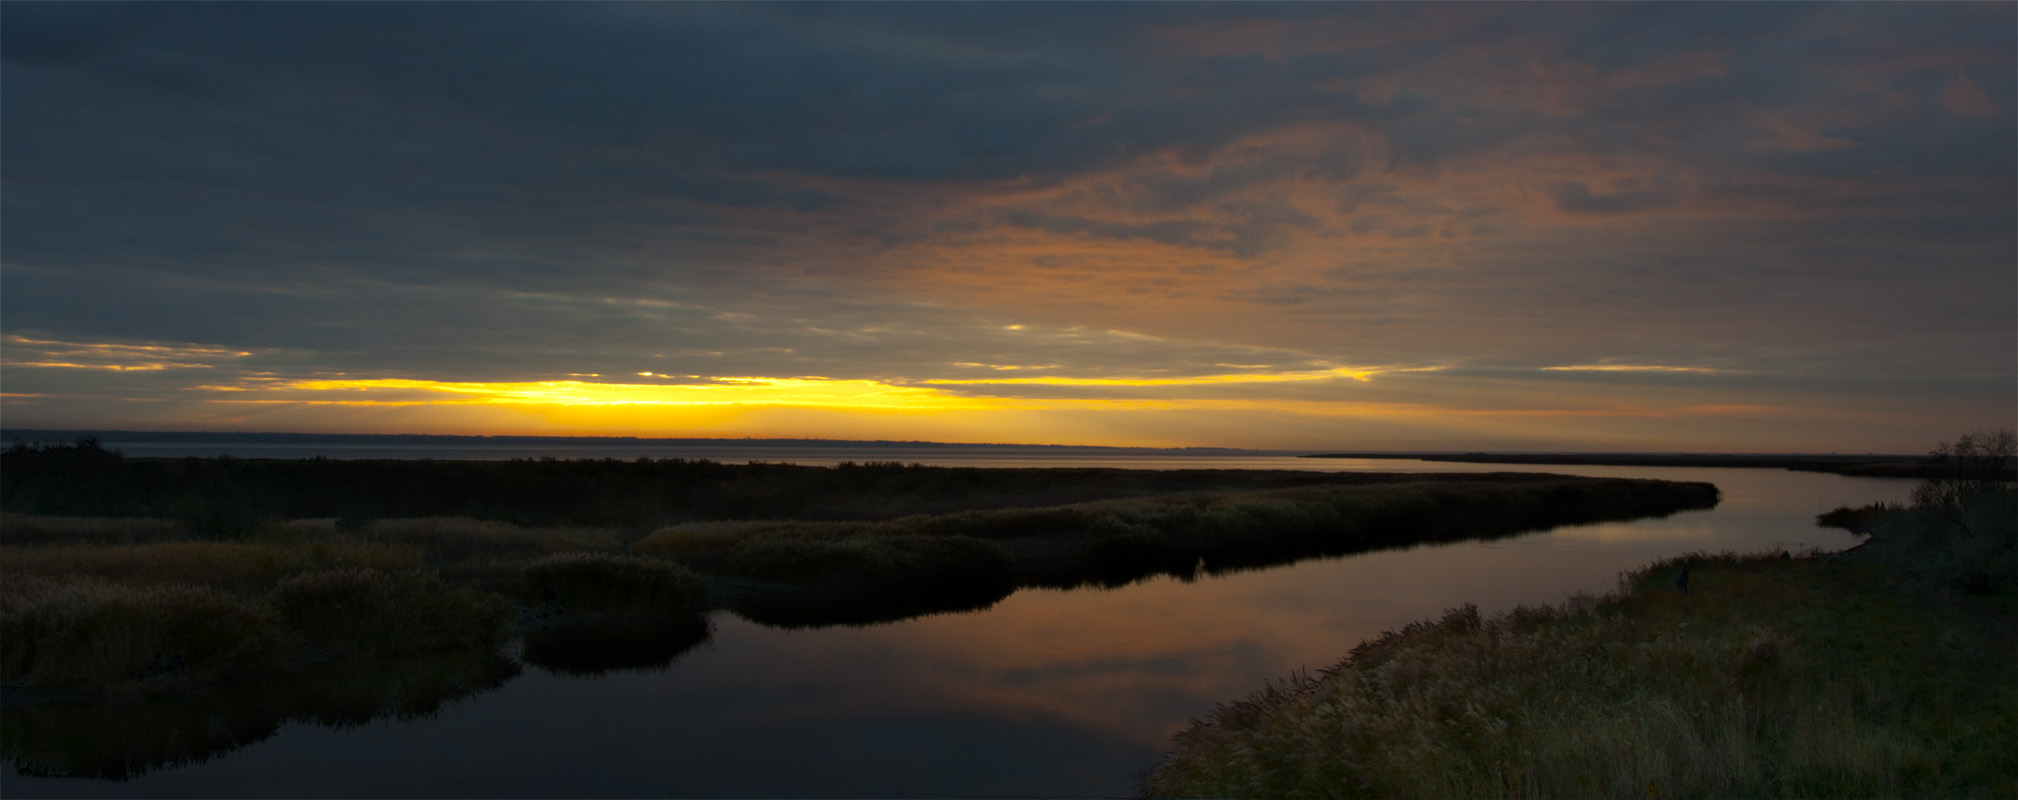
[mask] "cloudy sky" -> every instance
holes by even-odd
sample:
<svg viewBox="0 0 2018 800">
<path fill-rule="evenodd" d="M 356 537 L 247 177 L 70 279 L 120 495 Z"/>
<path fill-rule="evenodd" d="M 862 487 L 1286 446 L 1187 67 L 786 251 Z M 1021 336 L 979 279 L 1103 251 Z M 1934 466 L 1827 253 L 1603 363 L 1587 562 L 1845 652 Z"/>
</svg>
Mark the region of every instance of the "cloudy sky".
<svg viewBox="0 0 2018 800">
<path fill-rule="evenodd" d="M 1982 4 L 539 4 L 48 4 L 0 3 L 0 389 L 5 426 L 178 430 L 750 436 L 1281 448 L 1916 452 L 1963 431 L 2013 423 L 2018 389 L 2018 5 Z"/>
</svg>

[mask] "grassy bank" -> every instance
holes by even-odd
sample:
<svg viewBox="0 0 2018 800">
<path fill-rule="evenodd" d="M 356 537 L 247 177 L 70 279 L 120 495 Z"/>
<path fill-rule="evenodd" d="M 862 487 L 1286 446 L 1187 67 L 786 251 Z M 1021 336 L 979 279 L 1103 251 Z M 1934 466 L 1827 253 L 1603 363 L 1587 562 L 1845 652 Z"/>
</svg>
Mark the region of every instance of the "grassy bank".
<svg viewBox="0 0 2018 800">
<path fill-rule="evenodd" d="M 136 544 L 33 544 L 0 548 L 0 679 L 11 689 L 49 690 L 91 696 L 177 692 L 311 671 L 332 663 L 354 663 L 437 653 L 495 651 L 530 611 L 539 611 L 541 630 L 645 616 L 678 628 L 688 641 L 706 609 L 707 580 L 667 560 L 583 548 L 621 549 L 623 542 L 607 534 L 573 528 L 530 530 L 482 522 L 438 519 L 382 522 L 346 533 L 325 521 L 271 526 L 253 541 L 148 541 Z M 133 526 L 129 520 L 60 519 L 42 529 L 72 530 L 80 541 L 96 542 Z"/>
<path fill-rule="evenodd" d="M 1568 524 L 1655 515 L 1715 505 L 1718 491 L 1709 484 L 1515 474 L 1493 474 L 1357 485 L 1322 485 L 1242 492 L 1193 492 L 1055 506 L 909 516 L 880 522 L 771 521 L 691 524 L 662 529 L 632 544 L 633 551 L 675 559 L 705 573 L 805 584 L 855 580 L 876 585 L 901 584 L 926 590 L 936 587 L 1116 585 L 1160 573 L 1182 577 L 1425 542 L 1498 536 Z"/>
<path fill-rule="evenodd" d="M 1654 467 L 1753 468 L 1821 472 L 1863 477 L 1936 479 L 1951 475 L 1955 467 L 1938 456 L 1869 454 L 1863 455 L 1666 453 L 1328 453 L 1303 456 L 1322 459 L 1397 459 L 1448 462 L 1541 465 L 1584 465 Z M 2018 471 L 2008 464 L 2000 467 L 2004 480 L 2011 480 Z"/>
<path fill-rule="evenodd" d="M 820 467 L 773 463 L 728 464 L 688 459 L 550 459 L 495 461 L 127 458 L 88 439 L 72 444 L 15 445 L 0 451 L 0 511 L 29 515 L 167 520 L 184 536 L 218 539 L 250 538 L 267 520 L 330 519 L 349 530 L 380 520 L 451 517 L 501 522 L 523 527 L 587 526 L 643 533 L 668 525 L 703 521 L 786 519 L 825 521 L 893 519 L 909 515 L 1040 507 L 1183 492 L 1244 492 L 1312 485 L 1357 485 L 1426 480 L 1425 476 L 1304 471 L 928 467 L 887 462 Z M 163 535 L 157 522 L 108 533 L 126 542 Z"/>
<path fill-rule="evenodd" d="M 1806 558 L 1698 556 L 1659 563 L 1628 577 L 1615 594 L 1487 618 L 1466 607 L 1363 644 L 1345 660 L 1316 676 L 1297 676 L 1219 710 L 1180 735 L 1167 758 L 1144 778 L 1141 791 L 1149 796 L 1634 797 L 2018 795 L 2018 666 L 2011 644 L 2018 639 L 2018 576 L 2010 570 L 2017 496 L 2003 489 L 1972 493 L 1966 502 L 1923 508 L 1874 508 L 1836 515 L 1873 533 L 1872 542 L 1847 555 Z"/>
<path fill-rule="evenodd" d="M 860 488 L 853 508 L 874 508 L 882 518 L 690 521 L 646 530 L 622 525 L 521 525 L 495 519 L 260 518 L 230 531 L 213 515 L 159 518 L 54 516 L 9 512 L 0 522 L 0 681 L 15 687 L 100 692 L 191 683 L 220 684 L 327 663 L 493 648 L 516 631 L 525 636 L 527 661 L 572 673 L 662 665 L 706 637 L 705 611 L 723 607 L 764 624 L 789 627 L 868 623 L 989 605 L 1020 586 L 1116 585 L 1161 573 L 1183 577 L 1422 542 L 1497 536 L 1573 523 L 1661 514 L 1716 504 L 1716 487 L 1700 484 L 1515 474 L 1391 475 L 1217 471 L 949 470 L 888 465 L 812 468 L 648 462 L 523 462 L 501 465 L 399 464 L 397 475 L 454 488 L 473 475 L 604 475 L 620 488 L 659 474 L 676 488 L 695 475 L 725 475 L 744 488 L 787 475 L 785 484 Z M 209 500 L 232 496 L 264 508 L 254 487 L 307 487 L 278 481 L 359 468 L 359 462 L 180 462 L 147 466 L 83 445 L 11 451 L 11 463 L 40 469 L 9 477 L 8 508 L 88 495 L 63 481 L 94 474 L 107 475 L 111 507 L 196 475 L 181 498 L 146 501 L 167 508 L 218 510 Z M 1035 506 L 968 508 L 937 514 L 950 496 L 986 506 L 1009 497 L 1078 498 L 1090 493 L 1102 499 Z M 335 498 L 337 506 L 377 506 L 420 494 L 409 486 L 390 498 Z"/>
</svg>

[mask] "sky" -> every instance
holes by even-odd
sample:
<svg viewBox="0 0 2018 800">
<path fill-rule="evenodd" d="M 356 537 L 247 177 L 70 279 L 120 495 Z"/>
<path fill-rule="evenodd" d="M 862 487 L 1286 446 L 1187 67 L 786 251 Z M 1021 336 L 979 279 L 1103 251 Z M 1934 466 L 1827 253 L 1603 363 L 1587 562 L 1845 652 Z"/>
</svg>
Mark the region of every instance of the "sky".
<svg viewBox="0 0 2018 800">
<path fill-rule="evenodd" d="M 1917 453 L 1965 431 L 2013 425 L 2018 402 L 2018 5 L 2007 3 L 1590 4 L 1134 3 L 8 3 L 0 8 L 0 418 L 6 428 L 820 438 L 1285 449 Z"/>
</svg>

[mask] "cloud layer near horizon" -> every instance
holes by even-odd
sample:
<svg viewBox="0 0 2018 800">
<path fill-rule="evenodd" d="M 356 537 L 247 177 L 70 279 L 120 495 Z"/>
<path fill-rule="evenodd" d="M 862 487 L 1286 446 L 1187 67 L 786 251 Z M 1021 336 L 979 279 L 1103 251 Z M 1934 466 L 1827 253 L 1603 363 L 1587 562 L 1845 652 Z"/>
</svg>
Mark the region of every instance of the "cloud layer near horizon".
<svg viewBox="0 0 2018 800">
<path fill-rule="evenodd" d="M 800 436 L 1280 447 L 1914 450 L 1965 428 L 2010 423 L 2018 392 L 2017 11 L 2002 4 L 1595 5 L 1317 4 L 7 4 L 0 6 L 4 147 L 4 388 L 7 426 Z"/>
</svg>

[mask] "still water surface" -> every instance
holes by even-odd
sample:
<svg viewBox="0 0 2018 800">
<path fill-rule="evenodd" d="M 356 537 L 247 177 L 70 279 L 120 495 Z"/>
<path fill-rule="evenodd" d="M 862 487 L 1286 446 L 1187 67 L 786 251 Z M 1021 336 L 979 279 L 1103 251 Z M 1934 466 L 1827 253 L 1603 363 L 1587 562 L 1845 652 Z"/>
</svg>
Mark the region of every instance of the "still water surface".
<svg viewBox="0 0 2018 800">
<path fill-rule="evenodd" d="M 1906 499 L 1913 482 L 1758 469 L 1550 466 L 1523 471 L 1710 481 L 1724 492 L 1719 508 L 1660 519 L 1573 527 L 1500 540 L 1383 551 L 1190 581 L 1157 578 L 1117 589 L 1023 590 L 984 611 L 933 616 L 871 627 L 781 631 L 717 613 L 711 640 L 659 670 L 574 678 L 531 667 L 495 690 L 468 695 L 426 718 L 339 728 L 290 721 L 276 734 L 199 764 L 157 770 L 125 782 L 27 777 L 7 766 L 0 787 L 7 796 L 439 796 L 1084 797 L 1125 795 L 1187 721 L 1295 671 L 1328 667 L 1362 640 L 1469 601 L 1487 613 L 1612 589 L 1621 572 L 1663 557 L 1694 551 L 1834 550 L 1855 544 L 1855 536 L 1814 526 L 1814 515 L 1835 507 Z M 904 461 L 971 466 L 1231 467 L 1382 471 L 1496 471 L 1509 466 L 1408 461 L 1175 456 L 1113 464 L 938 453 L 902 457 Z M 826 464 L 859 456 L 782 458 L 775 452 L 764 459 Z"/>
</svg>

